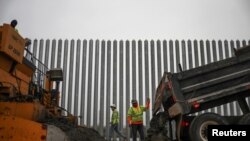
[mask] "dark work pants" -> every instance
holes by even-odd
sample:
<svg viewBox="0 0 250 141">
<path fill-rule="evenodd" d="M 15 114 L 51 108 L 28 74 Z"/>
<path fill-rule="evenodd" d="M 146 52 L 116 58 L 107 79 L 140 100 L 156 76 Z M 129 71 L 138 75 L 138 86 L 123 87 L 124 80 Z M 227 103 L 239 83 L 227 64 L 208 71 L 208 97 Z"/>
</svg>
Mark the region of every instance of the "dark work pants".
<svg viewBox="0 0 250 141">
<path fill-rule="evenodd" d="M 144 141 L 145 140 L 143 128 L 143 124 L 133 124 L 131 125 L 132 131 L 132 135 L 133 141 L 136 141 L 137 135 L 137 130 L 139 133 L 141 141 Z"/>
<path fill-rule="evenodd" d="M 120 137 L 125 138 L 127 138 L 123 135 L 122 134 L 118 129 L 118 124 L 114 124 L 112 125 L 111 125 L 110 129 L 109 140 L 110 138 L 110 141 L 113 136 L 113 135 L 114 130 Z"/>
</svg>

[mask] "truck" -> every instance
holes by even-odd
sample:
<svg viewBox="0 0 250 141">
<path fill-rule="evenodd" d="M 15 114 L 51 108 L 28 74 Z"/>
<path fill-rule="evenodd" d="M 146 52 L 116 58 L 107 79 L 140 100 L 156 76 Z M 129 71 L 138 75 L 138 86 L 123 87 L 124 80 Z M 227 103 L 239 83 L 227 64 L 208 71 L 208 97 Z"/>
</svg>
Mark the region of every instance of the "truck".
<svg viewBox="0 0 250 141">
<path fill-rule="evenodd" d="M 54 68 L 48 69 L 48 67 L 39 60 L 26 48 L 31 44 L 31 40 L 27 38 L 24 39 L 17 31 L 14 27 L 7 23 L 0 26 L 0 140 L 3 141 L 70 141 L 75 140 L 104 141 L 105 139 L 96 131 L 83 125 L 82 126 L 78 125 L 79 116 L 74 115 L 59 105 L 60 97 L 59 86 L 63 79 L 63 70 L 60 68 Z"/>
<path fill-rule="evenodd" d="M 234 54 L 232 57 L 188 70 L 182 71 L 181 64 L 179 67 L 180 72 L 175 73 L 165 72 L 162 77 L 156 90 L 155 97 L 155 101 L 153 104 L 153 116 L 150 122 L 150 127 L 147 131 L 148 133 L 147 140 L 152 141 L 156 140 L 158 141 L 163 140 L 170 141 L 174 140 L 179 141 L 207 141 L 208 136 L 207 131 L 209 125 L 215 125 L 250 124 L 250 110 L 247 102 L 250 95 L 250 46 L 246 46 L 238 49 L 234 49 Z M 235 115 L 225 116 L 220 113 L 212 112 L 211 108 L 217 107 L 224 104 L 230 103 L 231 102 L 237 102 L 243 114 L 241 115 Z"/>
</svg>

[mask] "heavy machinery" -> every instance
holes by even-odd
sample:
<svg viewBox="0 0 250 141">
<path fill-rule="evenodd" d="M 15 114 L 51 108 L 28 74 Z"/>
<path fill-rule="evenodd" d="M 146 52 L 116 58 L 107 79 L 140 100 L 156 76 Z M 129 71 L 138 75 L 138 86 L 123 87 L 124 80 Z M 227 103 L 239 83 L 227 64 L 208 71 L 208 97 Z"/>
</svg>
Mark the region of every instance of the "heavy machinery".
<svg viewBox="0 0 250 141">
<path fill-rule="evenodd" d="M 38 68 L 33 64 L 32 60 L 37 59 L 26 48 L 30 40 L 23 38 L 10 24 L 3 24 L 0 28 L 0 141 L 59 141 L 84 140 L 105 140 L 97 132 L 89 128 L 78 126 L 77 121 L 78 116 L 74 116 L 68 112 L 63 108 L 59 107 L 59 85 L 63 78 L 63 71 L 58 68 L 47 70 L 47 67 L 38 60 L 36 61 L 44 67 Z M 32 58 L 24 57 L 24 53 Z"/>
<path fill-rule="evenodd" d="M 153 118 L 151 119 L 150 126 L 148 130 L 148 141 L 172 140 L 183 141 L 207 141 L 208 126 L 213 125 L 250 124 L 250 111 L 249 106 L 247 103 L 247 99 L 250 95 L 250 46 L 246 46 L 237 50 L 235 49 L 234 56 L 223 60 L 188 70 L 175 73 L 165 72 L 158 86 L 155 96 L 155 102 L 153 106 Z M 225 116 L 220 113 L 213 112 L 212 108 L 234 101 L 238 103 L 243 115 L 229 115 Z"/>
</svg>

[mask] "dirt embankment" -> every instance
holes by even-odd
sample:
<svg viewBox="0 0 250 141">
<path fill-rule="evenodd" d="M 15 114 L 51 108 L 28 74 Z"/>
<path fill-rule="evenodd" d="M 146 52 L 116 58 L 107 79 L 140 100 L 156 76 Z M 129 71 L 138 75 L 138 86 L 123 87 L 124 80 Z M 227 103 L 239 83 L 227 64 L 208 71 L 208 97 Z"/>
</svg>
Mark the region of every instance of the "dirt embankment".
<svg viewBox="0 0 250 141">
<path fill-rule="evenodd" d="M 72 141 L 106 141 L 105 138 L 100 135 L 97 131 L 92 128 L 84 127 L 80 126 L 76 126 L 68 122 L 64 119 L 47 119 L 45 123 L 48 124 L 53 125 L 61 129 L 67 135 L 69 140 Z"/>
<path fill-rule="evenodd" d="M 70 140 L 71 141 L 105 141 L 104 137 L 103 137 L 95 130 L 91 128 L 83 127 L 78 127 L 80 128 L 75 128 L 71 130 L 66 133 L 69 136 Z"/>
</svg>

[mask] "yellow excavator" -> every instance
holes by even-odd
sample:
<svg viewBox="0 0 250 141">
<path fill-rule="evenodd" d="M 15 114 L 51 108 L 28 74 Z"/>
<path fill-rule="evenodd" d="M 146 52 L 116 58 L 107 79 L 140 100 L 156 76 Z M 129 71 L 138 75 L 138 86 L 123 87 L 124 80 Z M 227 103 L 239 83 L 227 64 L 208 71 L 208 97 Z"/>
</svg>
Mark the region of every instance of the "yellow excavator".
<svg viewBox="0 0 250 141">
<path fill-rule="evenodd" d="M 36 67 L 33 62 L 36 59 L 26 47 L 30 43 L 30 39 L 25 39 L 20 35 L 12 24 L 4 24 L 0 26 L 0 141 L 59 141 L 82 140 L 105 140 L 98 133 L 93 130 L 78 126 L 77 123 L 77 116 L 74 116 L 68 112 L 63 108 L 59 107 L 59 85 L 62 80 L 63 82 L 63 73 L 62 69 L 58 68 L 47 70 L 46 66 L 39 68 Z M 87 137 L 87 135 L 82 134 L 84 130 L 90 133 L 95 137 Z M 37 59 L 37 62 L 43 65 L 42 62 Z M 30 58 L 24 57 L 25 56 L 31 56 Z"/>
</svg>

